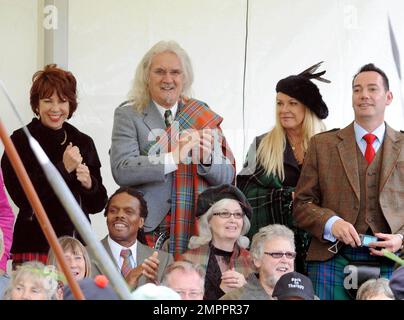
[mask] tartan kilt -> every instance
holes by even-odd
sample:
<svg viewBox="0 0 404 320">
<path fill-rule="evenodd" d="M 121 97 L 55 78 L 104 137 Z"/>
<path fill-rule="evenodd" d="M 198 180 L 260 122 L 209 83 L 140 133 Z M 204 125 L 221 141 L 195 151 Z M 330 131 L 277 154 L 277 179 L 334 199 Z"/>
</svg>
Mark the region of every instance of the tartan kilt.
<svg viewBox="0 0 404 320">
<path fill-rule="evenodd" d="M 251 240 L 254 235 L 259 231 L 259 229 L 268 225 L 277 224 L 285 225 L 293 231 L 295 240 L 295 248 L 297 255 L 295 262 L 296 266 L 295 267 L 296 271 L 301 273 L 306 274 L 306 256 L 311 240 L 311 235 L 307 232 L 297 227 L 292 211 L 292 193 L 295 189 L 292 187 L 285 187 L 270 189 L 256 186 L 255 188 L 250 188 L 243 190 L 253 209 L 253 213 L 251 221 L 251 226 L 247 236 Z"/>
<path fill-rule="evenodd" d="M 307 261 L 307 272 L 309 277 L 312 281 L 315 293 L 321 300 L 352 300 L 344 287 L 344 278 L 349 275 L 348 271 L 345 275 L 344 268 L 352 261 L 380 261 L 381 269 L 380 277 L 390 279 L 392 272 L 393 272 L 394 262 L 384 257 L 370 256 L 368 247 L 353 248 L 349 246 L 344 246 L 340 249 L 340 253 L 337 254 L 332 258 L 326 261 Z"/>
<path fill-rule="evenodd" d="M 27 252 L 25 253 L 13 253 L 11 259 L 12 257 L 12 270 L 16 270 L 17 267 L 25 262 L 32 261 L 38 261 L 44 264 L 46 266 L 47 262 L 48 253 L 36 252 Z"/>
</svg>

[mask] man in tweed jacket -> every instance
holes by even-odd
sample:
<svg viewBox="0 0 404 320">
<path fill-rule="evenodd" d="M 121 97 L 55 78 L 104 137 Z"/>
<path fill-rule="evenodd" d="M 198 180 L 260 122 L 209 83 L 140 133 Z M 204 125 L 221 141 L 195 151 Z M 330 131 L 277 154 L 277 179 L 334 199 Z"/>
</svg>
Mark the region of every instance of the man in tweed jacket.
<svg viewBox="0 0 404 320">
<path fill-rule="evenodd" d="M 385 108 L 391 103 L 393 96 L 389 88 L 388 80 L 384 72 L 371 63 L 362 67 L 354 77 L 352 84 L 353 91 L 352 102 L 355 115 L 355 121 L 342 130 L 334 130 L 314 136 L 311 140 L 299 182 L 297 186 L 294 204 L 294 215 L 299 227 L 309 231 L 313 237 L 308 253 L 308 273 L 312 280 L 317 294 L 322 299 L 347 299 L 346 289 L 350 289 L 344 276 L 346 264 L 354 260 L 368 260 L 377 262 L 381 269 L 381 276 L 390 277 L 392 268 L 390 261 L 383 257 L 382 248 L 395 253 L 401 249 L 404 231 L 404 134 L 391 129 L 384 121 Z M 359 234 L 375 235 L 380 241 L 371 243 L 368 248 L 362 246 Z M 365 136 L 372 132 L 374 141 L 367 142 Z"/>
</svg>

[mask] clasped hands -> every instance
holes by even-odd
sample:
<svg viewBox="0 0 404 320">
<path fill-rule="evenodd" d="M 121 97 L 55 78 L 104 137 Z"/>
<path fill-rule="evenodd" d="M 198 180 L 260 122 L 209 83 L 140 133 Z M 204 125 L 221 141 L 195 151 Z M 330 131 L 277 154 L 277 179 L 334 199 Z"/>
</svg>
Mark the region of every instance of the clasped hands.
<svg viewBox="0 0 404 320">
<path fill-rule="evenodd" d="M 83 187 L 90 190 L 92 186 L 92 181 L 90 173 L 88 166 L 84 163 L 82 163 L 83 159 L 81 155 L 80 150 L 77 145 L 75 146 L 70 142 L 66 148 L 63 155 L 63 163 L 66 170 L 69 173 L 76 171 L 76 177 Z"/>
<path fill-rule="evenodd" d="M 201 131 L 193 130 L 186 130 L 180 133 L 179 137 L 177 141 L 172 149 L 172 152 L 175 163 L 190 164 L 190 163 L 197 164 L 201 164 L 210 165 L 212 162 L 212 152 L 213 148 L 214 140 L 213 130 L 209 129 L 199 130 Z"/>
<path fill-rule="evenodd" d="M 230 291 L 241 287 L 245 285 L 246 284 L 246 280 L 243 274 L 242 274 L 238 272 L 233 269 L 231 269 L 222 273 L 222 274 L 220 286 L 221 290 L 226 293 Z"/>
</svg>

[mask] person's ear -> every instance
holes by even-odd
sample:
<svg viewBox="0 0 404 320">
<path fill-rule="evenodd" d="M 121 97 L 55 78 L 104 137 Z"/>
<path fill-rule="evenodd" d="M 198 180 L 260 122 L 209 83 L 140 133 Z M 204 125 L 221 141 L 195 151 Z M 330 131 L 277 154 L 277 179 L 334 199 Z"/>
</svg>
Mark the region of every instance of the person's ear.
<svg viewBox="0 0 404 320">
<path fill-rule="evenodd" d="M 258 269 L 261 268 L 262 264 L 262 260 L 261 259 L 257 259 L 253 258 L 253 262 L 254 266 Z"/>
<path fill-rule="evenodd" d="M 386 106 L 391 104 L 391 103 L 393 99 L 393 93 L 391 91 L 387 91 L 386 98 Z"/>
<path fill-rule="evenodd" d="M 139 228 L 143 228 L 144 224 L 144 218 L 142 217 L 140 217 L 139 226 Z"/>
</svg>

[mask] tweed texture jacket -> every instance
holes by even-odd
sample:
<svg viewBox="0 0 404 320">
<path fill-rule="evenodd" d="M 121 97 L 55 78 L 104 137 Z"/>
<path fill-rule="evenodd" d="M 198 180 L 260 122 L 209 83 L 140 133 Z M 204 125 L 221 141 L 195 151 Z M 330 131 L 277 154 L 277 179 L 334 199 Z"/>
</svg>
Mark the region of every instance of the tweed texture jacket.
<svg viewBox="0 0 404 320">
<path fill-rule="evenodd" d="M 323 238 L 324 228 L 329 218 L 336 215 L 350 223 L 355 225 L 360 209 L 360 185 L 358 169 L 357 150 L 353 123 L 352 123 L 343 129 L 319 134 L 312 138 L 304 162 L 300 179 L 296 188 L 296 193 L 294 203 L 294 216 L 299 227 L 304 229 L 311 233 L 313 237 L 309 248 L 307 261 L 324 261 L 334 256 L 328 249 L 331 243 Z M 386 130 L 383 143 L 379 151 L 383 151 L 383 156 L 380 175 L 378 200 L 383 215 L 389 226 L 391 233 L 396 234 L 404 234 L 404 134 L 394 130 L 386 124 Z"/>
</svg>

